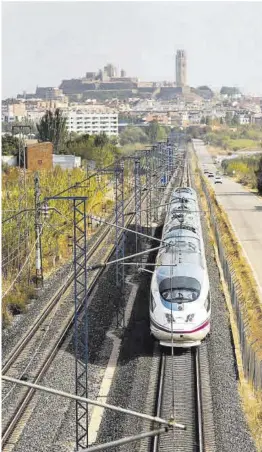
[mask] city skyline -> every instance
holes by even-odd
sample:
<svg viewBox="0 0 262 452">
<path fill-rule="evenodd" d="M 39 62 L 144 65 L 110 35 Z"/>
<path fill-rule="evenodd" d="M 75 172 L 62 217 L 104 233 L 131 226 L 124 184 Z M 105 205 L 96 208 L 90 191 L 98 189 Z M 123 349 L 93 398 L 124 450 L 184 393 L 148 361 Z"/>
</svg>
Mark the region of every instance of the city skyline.
<svg viewBox="0 0 262 452">
<path fill-rule="evenodd" d="M 191 86 L 207 85 L 215 89 L 223 85 L 236 86 L 245 92 L 252 92 L 262 95 L 262 54 L 260 50 L 262 35 L 260 20 L 262 13 L 262 4 L 255 2 L 121 2 L 49 2 L 45 3 L 7 2 L 3 4 L 2 87 L 2 97 L 14 97 L 24 91 L 34 93 L 36 86 L 59 86 L 62 79 L 82 77 L 88 71 L 96 70 L 111 61 L 120 70 L 123 66 L 129 76 L 137 76 L 140 80 L 157 81 L 174 81 L 174 62 L 175 54 L 178 49 L 185 49 L 187 56 L 187 84 Z"/>
</svg>

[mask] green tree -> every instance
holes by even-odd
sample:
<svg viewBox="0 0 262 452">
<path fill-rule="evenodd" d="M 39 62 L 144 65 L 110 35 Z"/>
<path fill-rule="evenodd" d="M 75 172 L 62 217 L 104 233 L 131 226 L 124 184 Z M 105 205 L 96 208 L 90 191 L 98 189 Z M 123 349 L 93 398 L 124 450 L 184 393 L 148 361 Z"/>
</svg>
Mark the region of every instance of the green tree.
<svg viewBox="0 0 262 452">
<path fill-rule="evenodd" d="M 152 120 L 147 128 L 146 132 L 149 138 L 151 143 L 157 141 L 158 134 L 159 132 L 159 128 L 160 126 L 156 120 Z"/>
<path fill-rule="evenodd" d="M 66 118 L 62 116 L 62 112 L 60 109 L 56 109 L 54 113 L 50 110 L 47 110 L 37 127 L 40 141 L 49 141 L 53 143 L 54 147 L 54 153 L 59 153 L 62 149 L 63 145 L 64 146 L 67 134 L 66 127 Z"/>
<path fill-rule="evenodd" d="M 94 139 L 94 146 L 99 148 L 102 149 L 105 145 L 109 143 L 109 139 L 107 135 L 103 132 L 103 133 L 96 135 Z"/>
<path fill-rule="evenodd" d="M 226 124 L 230 126 L 231 125 L 233 116 L 232 113 L 227 111 L 226 113 L 225 120 Z"/>
<path fill-rule="evenodd" d="M 262 194 L 262 157 L 260 157 L 260 158 L 257 171 L 255 171 L 257 183 L 257 187 L 259 194 Z"/>
<path fill-rule="evenodd" d="M 148 137 L 146 133 L 139 127 L 133 126 L 127 126 L 120 134 L 120 138 L 119 136 L 120 144 L 123 146 L 127 144 L 133 143 L 145 143 L 148 141 Z"/>
<path fill-rule="evenodd" d="M 239 125 L 239 119 L 237 115 L 234 115 L 232 119 L 232 125 L 236 125 L 235 126 Z"/>
<path fill-rule="evenodd" d="M 19 139 L 11 135 L 3 135 L 2 138 L 2 154 L 5 155 L 18 155 L 19 145 Z"/>
</svg>

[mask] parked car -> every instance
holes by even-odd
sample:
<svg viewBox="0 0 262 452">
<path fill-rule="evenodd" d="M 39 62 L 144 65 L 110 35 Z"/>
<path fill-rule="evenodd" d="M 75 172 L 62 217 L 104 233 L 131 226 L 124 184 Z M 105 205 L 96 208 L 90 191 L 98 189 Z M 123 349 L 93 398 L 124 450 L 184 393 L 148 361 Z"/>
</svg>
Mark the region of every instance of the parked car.
<svg viewBox="0 0 262 452">
<path fill-rule="evenodd" d="M 209 172 L 208 177 L 214 177 L 214 174 L 211 172 Z"/>
<path fill-rule="evenodd" d="M 217 175 L 215 178 L 214 182 L 215 184 L 220 183 L 222 184 L 222 180 L 221 176 Z"/>
</svg>

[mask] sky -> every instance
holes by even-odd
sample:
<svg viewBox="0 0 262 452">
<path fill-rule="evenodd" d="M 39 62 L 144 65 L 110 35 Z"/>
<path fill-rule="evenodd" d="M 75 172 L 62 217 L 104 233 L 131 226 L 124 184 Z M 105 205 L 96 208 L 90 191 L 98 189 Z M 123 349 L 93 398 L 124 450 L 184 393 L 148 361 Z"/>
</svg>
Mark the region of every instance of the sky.
<svg viewBox="0 0 262 452">
<path fill-rule="evenodd" d="M 120 69 L 124 68 L 129 76 L 136 76 L 141 80 L 155 81 L 175 79 L 175 53 L 177 49 L 184 49 L 187 54 L 187 79 L 190 86 L 207 85 L 214 88 L 219 88 L 223 85 L 240 87 L 244 92 L 262 95 L 262 2 L 175 2 L 142 2 L 103 2 L 97 1 L 75 2 L 2 2 L 2 98 L 11 97 L 23 92 L 35 92 L 36 86 L 59 86 L 62 79 L 83 77 L 87 71 L 96 71 L 110 62 Z"/>
</svg>

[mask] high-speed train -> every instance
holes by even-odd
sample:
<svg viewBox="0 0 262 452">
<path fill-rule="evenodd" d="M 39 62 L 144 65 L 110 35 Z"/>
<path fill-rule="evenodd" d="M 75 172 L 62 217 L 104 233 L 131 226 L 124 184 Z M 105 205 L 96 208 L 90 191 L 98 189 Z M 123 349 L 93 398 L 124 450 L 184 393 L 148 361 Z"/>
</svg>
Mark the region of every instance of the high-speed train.
<svg viewBox="0 0 262 452">
<path fill-rule="evenodd" d="M 162 247 L 158 253 L 155 269 L 151 282 L 150 305 L 150 327 L 152 333 L 162 346 L 187 347 L 198 346 L 210 331 L 210 319 L 211 307 L 209 289 L 209 281 L 206 263 L 198 203 L 196 193 L 191 187 L 181 187 L 176 189 L 171 193 L 170 203 L 168 207 L 162 235 Z"/>
</svg>

